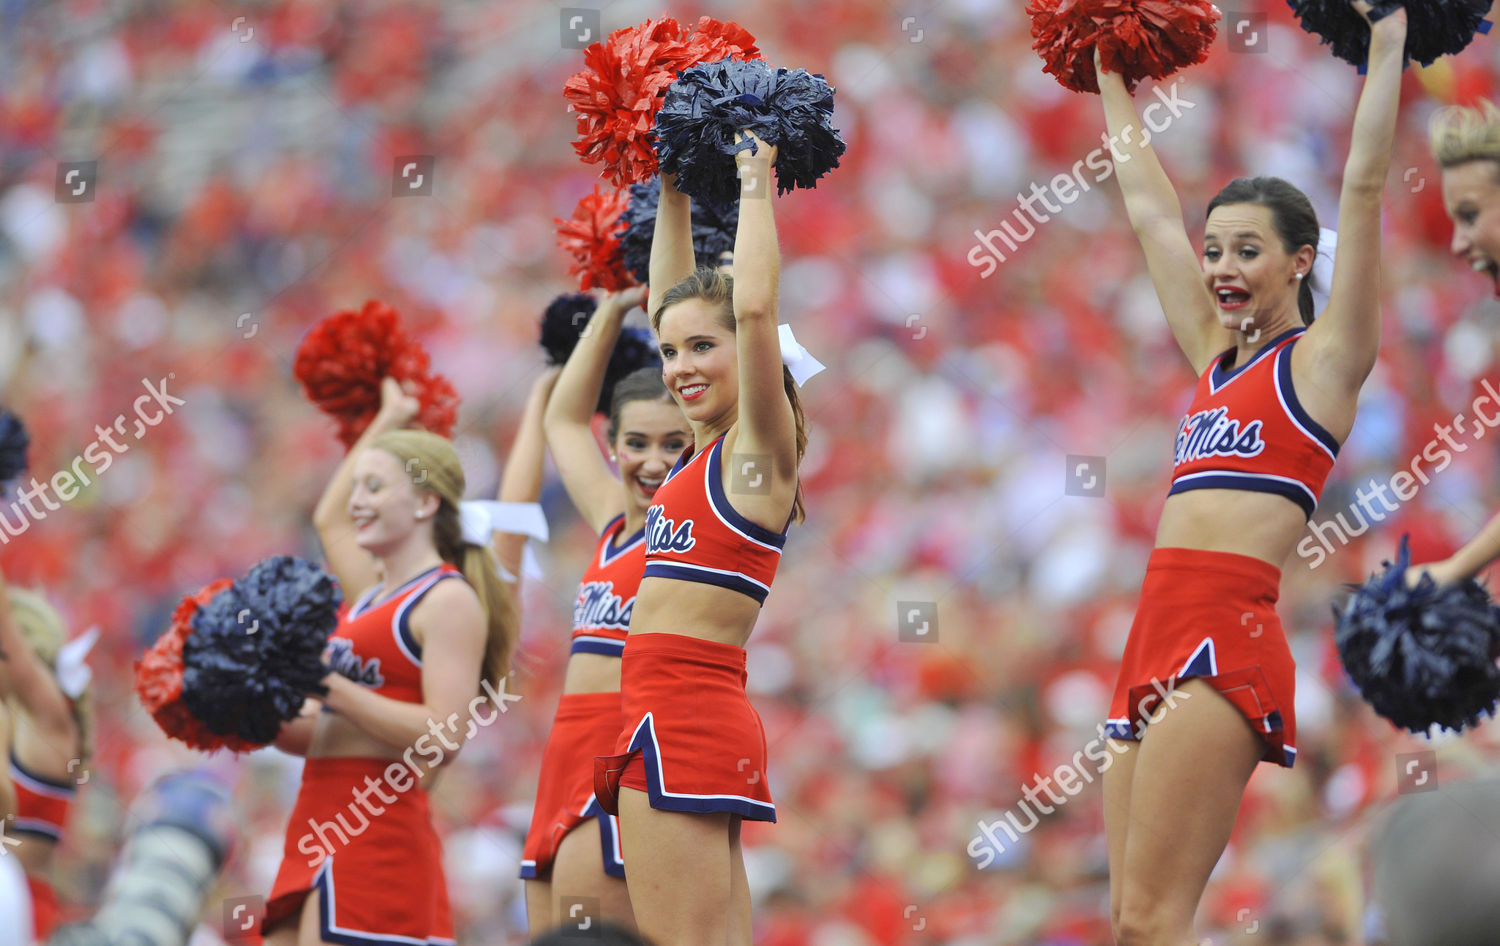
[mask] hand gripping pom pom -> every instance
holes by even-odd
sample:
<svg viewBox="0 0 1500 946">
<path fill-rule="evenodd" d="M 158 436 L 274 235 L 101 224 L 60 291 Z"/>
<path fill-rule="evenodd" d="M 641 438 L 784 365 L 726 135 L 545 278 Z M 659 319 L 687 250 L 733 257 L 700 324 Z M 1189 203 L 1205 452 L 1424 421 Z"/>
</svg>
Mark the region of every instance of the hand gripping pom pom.
<svg viewBox="0 0 1500 946">
<path fill-rule="evenodd" d="M 779 150 L 775 167 L 778 193 L 815 186 L 818 179 L 836 167 L 847 146 L 832 126 L 833 90 L 821 77 L 799 69 L 774 68 L 760 60 L 741 62 L 725 59 L 687 69 L 669 89 L 656 121 L 656 147 L 662 172 L 676 174 L 676 187 L 697 201 L 720 206 L 738 202 L 743 186 L 737 177 L 733 155 L 756 146 L 748 139 L 736 142 L 736 133 L 747 129 Z"/>
<path fill-rule="evenodd" d="M 27 453 L 30 442 L 29 434 L 19 417 L 10 412 L 0 409 L 0 495 L 4 494 L 6 484 L 20 475 L 28 468 Z"/>
<path fill-rule="evenodd" d="M 1378 20 L 1402 7 L 1406 8 L 1408 24 L 1403 63 L 1414 60 L 1426 67 L 1442 56 L 1458 53 L 1467 47 L 1477 33 L 1488 32 L 1490 25 L 1485 19 L 1492 5 L 1491 0 L 1372 0 L 1371 20 Z M 1304 30 L 1320 38 L 1321 43 L 1329 45 L 1334 56 L 1363 69 L 1367 64 L 1371 33 L 1368 23 L 1346 0 L 1287 0 Z"/>
<path fill-rule="evenodd" d="M 596 307 L 596 301 L 592 296 L 580 294 L 561 295 L 549 305 L 542 319 L 541 344 L 546 353 L 550 365 L 563 365 L 571 354 Z M 647 366 L 659 366 L 661 362 L 650 333 L 643 329 L 628 327 L 622 331 L 616 343 L 605 373 L 596 412 L 608 413 L 615 384 L 634 370 Z"/>
<path fill-rule="evenodd" d="M 1130 91 L 1144 78 L 1164 79 L 1183 68 L 1205 61 L 1216 35 L 1220 11 L 1208 0 L 1034 0 L 1026 11 L 1032 20 L 1033 47 L 1045 62 L 1044 71 L 1055 76 L 1069 90 L 1098 94 L 1099 88 L 1093 61 L 1093 49 L 1097 46 L 1105 70 L 1121 75 Z"/>
<path fill-rule="evenodd" d="M 648 184 L 634 184 L 630 186 L 630 201 L 621 222 L 620 241 L 625 267 L 639 283 L 648 282 L 650 254 L 661 190 L 661 178 L 655 178 Z M 692 234 L 695 260 L 698 266 L 717 267 L 723 255 L 733 251 L 738 221 L 738 204 L 733 202 L 718 207 L 697 200 L 692 207 Z"/>
<path fill-rule="evenodd" d="M 171 626 L 135 664 L 135 689 L 143 705 L 166 735 L 202 752 L 227 748 L 235 752 L 246 752 L 260 747 L 233 736 L 219 736 L 209 731 L 182 703 L 184 663 L 183 658 L 184 643 L 192 631 L 191 619 L 201 605 L 232 585 L 230 579 L 220 579 L 182 600 L 174 613 Z"/>
<path fill-rule="evenodd" d="M 327 692 L 320 682 L 328 671 L 321 658 L 329 636 L 336 626 L 341 595 L 331 577 L 315 565 L 290 556 L 276 556 L 260 562 L 240 581 L 218 580 L 183 601 L 174 615 L 172 627 L 137 664 L 136 692 L 166 734 L 196 749 L 211 751 L 226 748 L 239 753 L 266 745 L 275 740 L 284 722 L 297 718 L 306 697 Z"/>
<path fill-rule="evenodd" d="M 580 289 L 585 291 L 598 287 L 613 292 L 636 285 L 626 270 L 618 235 L 629 198 L 623 189 L 610 193 L 601 192 L 596 184 L 594 191 L 580 199 L 570 220 L 553 219 L 557 226 L 558 246 L 573 256 L 568 275 L 578 276 Z"/>
<path fill-rule="evenodd" d="M 675 19 L 668 17 L 611 33 L 603 42 L 594 43 L 585 50 L 585 69 L 571 77 L 564 86 L 564 96 L 577 116 L 578 139 L 573 146 L 585 164 L 604 164 L 603 176 L 615 186 L 644 182 L 657 174 L 657 157 L 648 141 L 663 93 L 681 71 L 698 64 L 727 57 L 750 59 L 760 55 L 752 35 L 735 23 L 722 23 L 704 15 L 692 31 L 682 29 Z"/>
<path fill-rule="evenodd" d="M 382 379 L 388 376 L 413 386 L 421 407 L 417 420 L 425 430 L 449 437 L 455 424 L 458 401 L 456 391 L 444 376 L 431 373 L 428 353 L 401 326 L 399 314 L 386 304 L 371 300 L 360 311 L 344 310 L 325 318 L 310 330 L 297 351 L 293 372 L 311 401 L 339 423 L 339 438 L 346 448 L 353 446 L 380 409 Z"/>
<path fill-rule="evenodd" d="M 1482 586 L 1473 579 L 1440 587 L 1425 573 L 1415 588 L 1407 588 L 1406 572 L 1411 563 L 1407 537 L 1402 537 L 1396 562 L 1358 587 L 1338 618 L 1335 640 L 1345 669 L 1367 702 L 1391 723 L 1416 733 L 1425 733 L 1434 725 L 1457 731 L 1477 724 L 1481 715 L 1492 715 L 1500 693 L 1500 611 Z"/>
</svg>

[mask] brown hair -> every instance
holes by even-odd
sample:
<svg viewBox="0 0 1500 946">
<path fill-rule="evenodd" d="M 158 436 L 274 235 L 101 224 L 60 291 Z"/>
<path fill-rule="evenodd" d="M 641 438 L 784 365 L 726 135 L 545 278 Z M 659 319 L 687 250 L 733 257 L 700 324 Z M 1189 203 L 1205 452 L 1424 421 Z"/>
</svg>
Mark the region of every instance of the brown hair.
<svg viewBox="0 0 1500 946">
<path fill-rule="evenodd" d="M 1209 202 L 1206 217 L 1219 206 L 1230 204 L 1247 204 L 1265 207 L 1270 211 L 1273 226 L 1281 240 L 1285 253 L 1294 254 L 1303 246 L 1319 247 L 1321 233 L 1316 213 L 1308 197 L 1299 189 L 1282 178 L 1263 176 L 1252 178 L 1238 178 L 1232 181 Z M 1313 324 L 1315 313 L 1310 274 L 1301 280 L 1298 290 L 1298 305 L 1303 324 Z"/>
<path fill-rule="evenodd" d="M 457 454 L 448 439 L 425 430 L 402 429 L 381 434 L 372 441 L 369 448 L 384 450 L 394 455 L 413 478 L 413 488 L 433 492 L 440 500 L 434 519 L 433 537 L 436 548 L 443 560 L 459 568 L 477 595 L 486 617 L 487 631 L 482 672 L 497 686 L 508 675 L 510 662 L 519 636 L 519 611 L 512 588 L 499 578 L 497 561 L 488 546 L 468 543 L 463 539 L 459 508 L 465 488 L 465 477 Z"/>
<path fill-rule="evenodd" d="M 702 267 L 667 291 L 651 317 L 653 329 L 659 334 L 661 321 L 666 310 L 676 304 L 693 299 L 701 299 L 716 306 L 724 326 L 732 332 L 736 330 L 736 322 L 733 310 L 733 277 L 710 267 Z M 799 467 L 807 445 L 806 422 L 796 383 L 789 369 L 783 364 L 784 389 L 795 418 L 796 455 Z M 793 509 L 793 521 L 801 522 L 805 517 L 805 509 L 800 481 L 796 488 Z"/>
<path fill-rule="evenodd" d="M 608 439 L 612 444 L 618 435 L 623 409 L 626 404 L 636 401 L 660 401 L 676 407 L 676 403 L 663 381 L 659 366 L 648 365 L 636 369 L 623 377 L 616 383 L 612 391 L 607 432 Z"/>
</svg>

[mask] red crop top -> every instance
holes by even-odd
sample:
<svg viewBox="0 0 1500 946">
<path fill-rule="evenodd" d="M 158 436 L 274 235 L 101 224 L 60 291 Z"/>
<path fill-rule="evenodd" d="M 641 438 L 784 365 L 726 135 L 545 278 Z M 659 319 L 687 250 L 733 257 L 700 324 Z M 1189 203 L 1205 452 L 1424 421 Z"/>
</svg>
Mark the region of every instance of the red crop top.
<svg viewBox="0 0 1500 946">
<path fill-rule="evenodd" d="M 328 661 L 330 669 L 382 695 L 407 702 L 419 703 L 423 701 L 421 670 L 421 648 L 411 633 L 409 618 L 411 610 L 432 587 L 442 580 L 464 577 L 459 570 L 445 562 L 426 571 L 406 582 L 381 603 L 371 605 L 383 586 L 375 585 L 344 613 L 328 644 Z"/>
<path fill-rule="evenodd" d="M 1200 378 L 1192 402 L 1176 436 L 1174 473 L 1169 495 L 1196 489 L 1221 488 L 1273 493 L 1294 501 L 1311 517 L 1339 449 L 1339 443 L 1304 411 L 1292 387 L 1291 352 L 1306 329 L 1298 328 L 1272 339 L 1242 366 L 1226 372 L 1223 366 L 1232 349 L 1219 356 Z"/>
<path fill-rule="evenodd" d="M 604 529 L 589 567 L 582 577 L 574 607 L 571 653 L 592 653 L 618 657 L 622 655 L 637 592 L 645 566 L 645 528 L 620 541 L 626 522 L 624 514 L 613 519 Z"/>
<path fill-rule="evenodd" d="M 10 757 L 10 772 L 16 794 L 16 814 L 13 829 L 16 834 L 30 834 L 56 841 L 60 839 L 70 805 L 76 795 L 76 787 L 71 783 L 52 780 L 27 770 L 12 753 Z"/>
<path fill-rule="evenodd" d="M 724 492 L 721 470 L 723 434 L 699 454 L 686 450 L 657 492 L 647 514 L 644 577 L 656 576 L 713 584 L 740 592 L 763 604 L 774 578 L 788 530 L 776 533 L 748 520 L 732 508 Z"/>
</svg>

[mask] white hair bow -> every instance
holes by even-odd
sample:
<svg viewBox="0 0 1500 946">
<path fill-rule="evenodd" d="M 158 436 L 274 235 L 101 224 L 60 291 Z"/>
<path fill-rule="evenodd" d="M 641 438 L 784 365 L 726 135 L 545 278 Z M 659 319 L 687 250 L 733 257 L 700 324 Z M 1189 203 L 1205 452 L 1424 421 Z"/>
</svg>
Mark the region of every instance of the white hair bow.
<svg viewBox="0 0 1500 946">
<path fill-rule="evenodd" d="M 1337 244 L 1337 231 L 1327 228 L 1321 228 L 1314 262 L 1308 277 L 1308 282 L 1314 301 L 1314 318 L 1321 316 L 1329 302 Z"/>
<path fill-rule="evenodd" d="M 495 531 L 527 535 L 531 540 L 546 542 L 549 538 L 549 529 L 541 505 L 534 503 L 518 503 L 478 500 L 461 502 L 459 511 L 463 538 L 467 543 L 488 547 Z M 542 578 L 544 573 L 530 541 L 523 548 L 523 575 L 532 578 Z M 499 575 L 505 580 L 513 582 L 518 580 L 502 566 Z"/>
<path fill-rule="evenodd" d="M 86 662 L 87 656 L 100 638 L 100 629 L 94 625 L 78 637 L 64 645 L 59 651 L 56 660 L 56 674 L 60 687 L 69 698 L 74 700 L 78 699 L 91 681 L 92 671 Z"/>
<path fill-rule="evenodd" d="M 824 366 L 796 341 L 790 325 L 783 323 L 778 326 L 780 348 L 783 363 L 788 367 L 796 384 L 800 387 L 804 385 L 806 381 L 825 370 Z"/>
</svg>

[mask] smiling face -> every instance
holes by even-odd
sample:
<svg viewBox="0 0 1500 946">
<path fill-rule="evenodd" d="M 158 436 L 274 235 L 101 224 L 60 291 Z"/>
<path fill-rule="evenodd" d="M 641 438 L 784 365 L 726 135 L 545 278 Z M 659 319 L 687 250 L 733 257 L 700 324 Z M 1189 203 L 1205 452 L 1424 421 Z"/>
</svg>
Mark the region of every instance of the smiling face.
<svg viewBox="0 0 1500 946">
<path fill-rule="evenodd" d="M 698 423 L 709 423 L 722 416 L 736 411 L 738 396 L 738 370 L 734 331 L 726 325 L 723 314 L 714 303 L 695 298 L 682 301 L 661 312 L 658 324 L 658 335 L 663 364 L 663 381 L 688 420 Z"/>
<path fill-rule="evenodd" d="M 1206 226 L 1202 270 L 1208 289 L 1213 296 L 1221 325 L 1231 330 L 1252 333 L 1274 321 L 1280 313 L 1289 311 L 1295 318 L 1298 311 L 1299 272 L 1308 273 L 1316 251 L 1311 247 L 1302 247 L 1294 255 L 1286 252 L 1269 208 L 1258 204 L 1237 203 L 1217 206 L 1209 216 Z"/>
<path fill-rule="evenodd" d="M 416 488 L 397 457 L 386 450 L 370 448 L 363 451 L 356 460 L 353 471 L 354 483 L 347 505 L 347 511 L 356 528 L 356 541 L 359 546 L 378 556 L 400 546 L 420 527 L 430 522 L 439 504 L 438 496 L 429 490 Z"/>
<path fill-rule="evenodd" d="M 637 515 L 643 516 L 657 489 L 692 439 L 692 434 L 682 413 L 676 404 L 660 400 L 639 399 L 628 402 L 619 408 L 619 428 L 613 446 L 628 501 Z"/>
<path fill-rule="evenodd" d="M 1442 175 L 1442 191 L 1446 210 L 1455 225 L 1450 251 L 1466 261 L 1475 271 L 1483 273 L 1490 282 L 1496 298 L 1500 298 L 1500 162 L 1480 159 L 1444 168 Z"/>
</svg>

